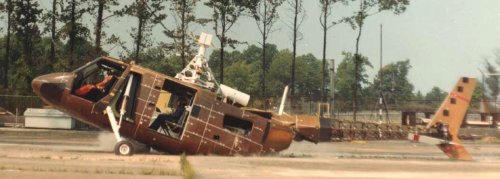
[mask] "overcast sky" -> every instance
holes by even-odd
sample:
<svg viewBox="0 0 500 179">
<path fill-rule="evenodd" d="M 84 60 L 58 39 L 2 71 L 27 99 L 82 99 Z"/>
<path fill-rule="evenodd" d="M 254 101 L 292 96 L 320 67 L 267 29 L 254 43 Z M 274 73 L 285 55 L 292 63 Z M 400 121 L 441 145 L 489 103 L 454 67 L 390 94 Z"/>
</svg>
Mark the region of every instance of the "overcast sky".
<svg viewBox="0 0 500 179">
<path fill-rule="evenodd" d="M 409 59 L 412 66 L 409 76 L 410 81 L 415 85 L 415 89 L 426 93 L 435 85 L 448 92 L 460 76 L 481 77 L 478 68 L 483 68 L 484 58 L 492 55 L 494 49 L 500 48 L 500 0 L 413 0 L 403 14 L 395 15 L 389 12 L 384 12 L 368 18 L 364 27 L 360 45 L 360 53 L 368 57 L 375 69 L 368 69 L 371 79 L 378 70 L 380 55 L 379 50 L 380 24 L 383 24 L 383 64 Z M 320 8 L 317 0 L 304 0 L 306 12 L 306 17 L 300 29 L 304 35 L 298 46 L 298 54 L 313 53 L 317 58 L 321 58 L 322 48 L 322 35 L 319 22 Z M 331 28 L 328 34 L 327 59 L 336 59 L 336 66 L 342 58 L 342 51 L 354 52 L 356 33 L 348 24 L 341 24 Z M 291 31 L 286 24 L 291 23 L 292 17 L 288 4 L 284 3 L 280 10 L 280 19 L 276 26 L 279 30 L 271 35 L 269 43 L 277 44 L 279 49 L 292 48 Z M 254 44 L 258 44 L 260 37 L 254 20 L 243 16 L 232 29 L 228 36 Z M 114 33 L 129 43 L 130 48 L 132 48 L 132 40 L 129 35 L 131 26 L 137 26 L 137 19 L 131 18 L 115 18 L 108 21 L 107 33 Z M 347 15 L 351 15 L 354 9 L 342 6 L 336 6 L 333 10 L 332 20 Z M 153 32 L 153 38 L 157 42 L 170 40 L 161 33 L 162 28 L 158 25 Z M 203 31 L 213 33 L 211 23 L 203 27 L 194 27 L 189 29 L 195 33 Z M 211 12 L 200 3 L 196 16 L 208 17 Z M 118 48 L 111 49 L 111 54 L 117 56 L 122 50 Z M 163 22 L 168 26 L 175 23 L 171 17 Z M 50 2 L 42 1 L 42 7 L 51 7 Z M 126 5 L 126 0 L 121 2 Z M 213 44 L 218 44 L 215 40 Z"/>
</svg>

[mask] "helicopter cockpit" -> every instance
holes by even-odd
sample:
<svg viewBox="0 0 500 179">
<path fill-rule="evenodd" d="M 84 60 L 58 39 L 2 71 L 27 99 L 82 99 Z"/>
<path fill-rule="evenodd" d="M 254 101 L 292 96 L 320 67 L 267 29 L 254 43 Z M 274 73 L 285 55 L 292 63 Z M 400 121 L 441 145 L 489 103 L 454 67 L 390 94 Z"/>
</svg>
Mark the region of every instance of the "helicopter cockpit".
<svg viewBox="0 0 500 179">
<path fill-rule="evenodd" d="M 71 93 L 74 95 L 78 96 L 93 102 L 97 102 L 98 101 L 105 96 L 108 95 L 119 76 L 124 72 L 125 66 L 106 60 L 103 58 L 99 58 L 74 71 L 76 75 Z"/>
</svg>

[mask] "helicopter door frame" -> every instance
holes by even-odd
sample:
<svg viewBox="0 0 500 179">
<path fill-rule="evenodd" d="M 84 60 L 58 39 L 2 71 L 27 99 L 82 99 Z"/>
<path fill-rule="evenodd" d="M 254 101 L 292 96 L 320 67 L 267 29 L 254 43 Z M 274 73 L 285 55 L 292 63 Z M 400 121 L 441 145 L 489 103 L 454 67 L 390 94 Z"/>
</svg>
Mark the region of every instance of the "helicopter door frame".
<svg viewBox="0 0 500 179">
<path fill-rule="evenodd" d="M 155 102 L 156 106 L 160 105 L 161 106 L 165 105 L 166 108 L 172 108 L 171 112 L 175 111 L 174 104 L 176 102 L 182 98 L 186 100 L 187 104 L 184 106 L 185 110 L 182 115 L 177 118 L 175 122 L 163 121 L 164 125 L 160 126 L 157 130 L 151 128 L 152 124 L 157 120 L 161 120 L 157 117 L 151 119 L 147 127 L 156 134 L 177 140 L 182 140 L 183 135 L 185 130 L 186 123 L 190 115 L 198 90 L 187 85 L 183 84 L 175 79 L 165 78 L 160 89 L 159 90 L 169 94 L 163 97 L 159 97 Z M 171 124 L 174 128 L 170 127 Z"/>
<path fill-rule="evenodd" d="M 117 104 L 118 100 L 118 97 L 119 99 L 121 94 L 120 94 L 116 96 L 112 100 L 106 107 L 106 111 L 107 115 L 109 121 L 113 132 L 118 143 L 119 142 L 123 140 L 120 135 L 119 130 L 121 126 L 123 120 L 127 113 L 127 109 L 133 110 L 129 107 L 129 105 L 133 105 L 133 101 L 136 99 L 131 98 L 131 90 L 132 86 L 137 75 L 132 74 L 134 73 L 129 73 L 128 79 L 125 88 L 122 99 L 119 104 Z M 119 121 L 116 121 L 115 110 L 114 112 L 113 108 L 115 105 L 119 105 Z M 121 88 L 118 93 L 122 93 L 123 88 L 122 90 Z M 128 113 L 132 112 L 133 111 L 128 111 Z M 136 95 L 132 94 L 132 97 Z M 132 103 L 129 102 L 132 101 Z"/>
</svg>

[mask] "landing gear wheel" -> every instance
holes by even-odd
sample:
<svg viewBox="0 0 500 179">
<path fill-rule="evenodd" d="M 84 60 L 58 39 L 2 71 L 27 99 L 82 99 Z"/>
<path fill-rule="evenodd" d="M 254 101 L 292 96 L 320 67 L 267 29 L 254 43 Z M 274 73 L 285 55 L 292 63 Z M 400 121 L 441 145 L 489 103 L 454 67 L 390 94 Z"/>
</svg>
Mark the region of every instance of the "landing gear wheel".
<svg viewBox="0 0 500 179">
<path fill-rule="evenodd" d="M 133 155 L 134 151 L 134 146 L 131 142 L 127 141 L 119 141 L 115 146 L 114 150 L 116 155 L 125 156 L 129 156 Z"/>
</svg>

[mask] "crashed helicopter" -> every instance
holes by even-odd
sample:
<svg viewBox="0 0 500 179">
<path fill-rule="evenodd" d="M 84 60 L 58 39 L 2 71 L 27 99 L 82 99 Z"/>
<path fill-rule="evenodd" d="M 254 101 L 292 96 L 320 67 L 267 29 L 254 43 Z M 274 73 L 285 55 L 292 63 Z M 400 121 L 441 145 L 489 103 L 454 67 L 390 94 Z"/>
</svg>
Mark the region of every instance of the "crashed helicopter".
<svg viewBox="0 0 500 179">
<path fill-rule="evenodd" d="M 100 57 L 71 72 L 49 74 L 35 78 L 32 82 L 33 91 L 46 103 L 83 122 L 98 128 L 112 131 L 117 141 L 114 150 L 116 155 L 132 155 L 137 149 L 136 143 L 140 143 L 168 153 L 235 155 L 263 154 L 277 152 L 287 149 L 293 140 L 306 140 L 314 143 L 332 140 L 332 136 L 343 133 L 345 126 L 339 126 L 332 119 L 306 115 L 283 115 L 283 100 L 278 113 L 270 112 L 246 107 L 250 99 L 249 95 L 222 84 L 218 84 L 214 78 L 205 57 L 205 49 L 211 45 L 212 35 L 202 33 L 198 42 L 200 46 L 198 53 L 182 71 L 171 77 L 140 66 L 132 62 L 128 63 L 109 57 Z M 470 99 L 470 95 L 467 93 L 461 97 Z M 451 121 L 464 119 L 456 116 Z M 467 110 L 462 108 L 449 110 Z M 449 138 L 440 137 L 445 141 Z"/>
<path fill-rule="evenodd" d="M 126 63 L 110 57 L 101 57 L 69 73 L 56 73 L 38 77 L 32 81 L 33 90 L 47 103 L 75 118 L 98 128 L 111 130 L 115 135 L 117 142 L 115 149 L 116 155 L 132 155 L 134 151 L 133 140 L 170 153 L 208 154 L 231 155 L 239 154 L 244 155 L 277 152 L 288 148 L 294 137 L 294 133 L 290 127 L 281 122 L 269 112 L 242 108 L 247 105 L 250 96 L 221 84 L 217 90 L 216 83 L 211 73 L 204 55 L 206 49 L 211 43 L 212 35 L 202 34 L 199 41 L 200 47 L 198 54 L 175 78 L 167 76 L 132 63 Z M 165 121 L 158 127 L 151 127 L 159 114 L 175 108 L 175 104 L 182 100 L 185 101 L 184 109 L 177 119 Z M 312 125 L 303 127 L 316 129 L 319 125 L 319 121 L 312 121 Z M 319 136 L 304 134 L 312 140 L 317 141 Z M 96 83 L 94 79 L 104 79 L 100 82 Z"/>
</svg>

